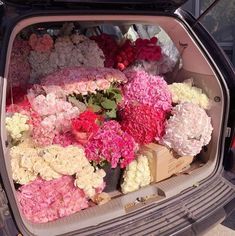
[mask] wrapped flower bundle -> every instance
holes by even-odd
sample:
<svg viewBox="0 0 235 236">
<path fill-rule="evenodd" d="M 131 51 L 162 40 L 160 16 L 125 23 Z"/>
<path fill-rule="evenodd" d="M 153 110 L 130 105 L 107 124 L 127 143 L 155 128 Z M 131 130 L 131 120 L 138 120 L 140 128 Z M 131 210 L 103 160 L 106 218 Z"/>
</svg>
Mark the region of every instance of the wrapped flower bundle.
<svg viewBox="0 0 235 236">
<path fill-rule="evenodd" d="M 117 70 L 109 68 L 100 68 L 78 67 L 74 67 L 72 68 L 65 68 L 45 77 L 41 80 L 41 84 L 47 93 L 54 93 L 58 97 L 63 97 L 67 95 L 75 93 L 75 94 L 79 94 L 86 95 L 89 93 L 96 93 L 97 90 L 105 90 L 109 88 L 113 82 L 118 84 L 127 82 L 125 75 L 121 72 Z"/>
<path fill-rule="evenodd" d="M 104 67 L 104 55 L 102 51 L 98 46 L 95 41 L 91 40 L 83 35 L 76 35 L 58 37 L 53 46 L 53 42 L 51 42 L 50 36 L 46 35 L 42 37 L 38 37 L 33 34 L 30 38 L 29 42 L 33 50 L 30 52 L 29 61 L 31 68 L 32 68 L 30 77 L 35 80 L 39 79 L 55 71 L 66 67 L 81 66 L 85 65 L 91 67 Z"/>
<path fill-rule="evenodd" d="M 19 203 L 21 209 L 27 219 L 35 223 L 43 223 L 57 219 L 71 214 L 79 211 L 88 207 L 88 201 L 83 191 L 80 189 L 74 186 L 74 181 L 73 177 L 69 176 L 64 176 L 57 179 L 49 181 L 46 181 L 39 178 L 36 180 L 26 185 L 20 187 L 17 192 L 17 196 Z"/>
<path fill-rule="evenodd" d="M 79 117 L 75 118 L 72 119 L 72 131 L 75 136 L 76 140 L 81 144 L 86 144 L 93 135 L 98 131 L 99 127 L 99 126 L 97 123 L 101 118 L 93 112 L 92 112 L 88 110 L 79 115 Z"/>
<path fill-rule="evenodd" d="M 97 36 L 92 36 L 90 39 L 94 40 L 102 50 L 104 54 L 105 58 L 105 62 L 104 63 L 105 67 L 114 67 L 115 63 L 115 57 L 118 49 L 118 45 L 114 38 L 107 34 L 103 33 Z"/>
<path fill-rule="evenodd" d="M 122 192 L 125 194 L 130 192 L 135 191 L 142 187 L 149 185 L 151 180 L 151 175 L 149 166 L 148 159 L 146 156 L 142 155 L 139 155 L 137 159 L 131 162 L 127 167 L 124 173 L 123 178 L 124 180 L 121 186 Z"/>
<path fill-rule="evenodd" d="M 136 145 L 134 139 L 127 133 L 121 130 L 121 127 L 119 123 L 115 121 L 109 121 L 104 123 L 98 131 L 89 141 L 85 147 L 85 151 L 87 158 L 91 161 L 93 161 L 98 164 L 102 162 L 102 161 L 106 161 L 111 164 L 111 168 L 115 168 L 119 163 L 122 169 L 131 162 L 135 157 Z"/>
<path fill-rule="evenodd" d="M 213 129 L 211 123 L 211 119 L 202 108 L 195 104 L 187 102 L 175 106 L 172 110 L 172 115 L 166 124 L 165 134 L 162 139 L 162 143 L 176 151 L 180 155 L 184 156 L 185 155 L 194 156 L 198 154 L 201 150 L 203 146 L 208 144 L 211 138 L 211 134 Z"/>
<path fill-rule="evenodd" d="M 130 134 L 135 140 L 137 143 L 142 144 L 146 144 L 152 142 L 156 138 L 158 141 L 163 136 L 165 125 L 164 127 L 165 121 L 165 112 L 162 110 L 156 110 L 152 107 L 148 105 L 145 105 L 132 103 L 125 106 L 123 110 L 120 111 L 121 125 L 123 130 Z"/>
</svg>

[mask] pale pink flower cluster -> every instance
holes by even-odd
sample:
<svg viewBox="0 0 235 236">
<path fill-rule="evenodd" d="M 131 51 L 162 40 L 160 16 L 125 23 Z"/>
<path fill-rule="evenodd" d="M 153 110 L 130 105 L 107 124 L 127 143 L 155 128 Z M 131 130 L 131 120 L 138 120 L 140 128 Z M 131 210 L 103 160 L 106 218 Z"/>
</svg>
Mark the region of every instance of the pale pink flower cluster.
<svg viewBox="0 0 235 236">
<path fill-rule="evenodd" d="M 29 46 L 27 41 L 22 40 L 16 38 L 14 41 L 11 54 L 8 79 L 9 83 L 11 83 L 12 87 L 24 87 L 26 84 L 30 76 L 30 65 L 28 61 L 28 57 L 30 50 L 30 46 Z"/>
<path fill-rule="evenodd" d="M 57 219 L 62 217 L 67 216 L 79 211 L 88 207 L 88 201 L 86 196 L 84 192 L 78 188 L 74 186 L 74 178 L 70 176 L 61 176 L 63 177 L 54 180 L 48 181 L 43 180 L 39 178 L 36 180 L 26 185 L 20 187 L 17 192 L 17 196 L 21 210 L 27 219 L 35 223 L 43 223 Z"/>
<path fill-rule="evenodd" d="M 78 67 L 68 68 L 62 69 L 41 79 L 41 84 L 46 92 L 47 93 L 54 93 L 58 97 L 63 97 L 73 93 L 85 95 L 89 92 L 94 93 L 99 90 L 105 90 L 109 88 L 112 83 L 123 83 L 127 82 L 126 76 L 120 71 L 115 69 L 107 68 Z"/>
<path fill-rule="evenodd" d="M 40 95 L 30 100 L 30 102 L 32 107 L 36 112 L 42 116 L 46 116 L 60 113 L 62 112 L 71 110 L 73 106 L 72 105 L 72 104 L 62 99 L 57 99 L 55 95 L 56 94 L 50 93 L 45 96 L 44 95 Z"/>
<path fill-rule="evenodd" d="M 182 156 L 188 155 L 193 156 L 197 155 L 201 151 L 202 147 L 210 142 L 212 131 L 213 129 L 211 123 L 211 118 L 206 114 L 205 110 L 201 108 L 197 105 L 189 102 L 185 102 L 178 105 L 172 109 L 172 115 L 166 124 L 165 133 L 163 137 L 161 142 L 165 145 L 172 149 Z"/>
<path fill-rule="evenodd" d="M 55 42 L 54 47 L 51 52 L 47 52 L 31 51 L 29 58 L 29 61 L 32 69 L 31 72 L 31 79 L 35 80 L 47 75 L 55 71 L 66 67 L 77 66 L 102 67 L 104 67 L 104 62 L 105 58 L 103 52 L 98 46 L 95 41 L 91 40 L 83 35 L 75 35 L 68 36 L 58 37 Z"/>
<path fill-rule="evenodd" d="M 138 70 L 127 70 L 125 73 L 128 79 L 128 83 L 123 86 L 123 90 L 125 101 L 126 103 L 131 102 L 137 102 L 148 105 L 156 109 L 159 109 L 167 112 L 170 111 L 171 107 L 172 100 L 170 91 L 163 77 L 151 75 L 142 70 L 136 69 Z"/>
<path fill-rule="evenodd" d="M 42 119 L 38 125 L 33 126 L 32 132 L 32 136 L 34 140 L 34 142 L 40 146 L 46 146 L 52 144 L 54 139 L 55 135 L 57 135 L 61 132 L 68 132 L 71 128 L 71 120 L 79 115 L 80 111 L 77 107 L 73 107 L 72 104 L 64 100 L 56 98 L 55 95 L 51 93 L 47 95 L 39 95 L 34 98 L 31 94 L 30 98 L 32 107 L 42 118 Z"/>
</svg>

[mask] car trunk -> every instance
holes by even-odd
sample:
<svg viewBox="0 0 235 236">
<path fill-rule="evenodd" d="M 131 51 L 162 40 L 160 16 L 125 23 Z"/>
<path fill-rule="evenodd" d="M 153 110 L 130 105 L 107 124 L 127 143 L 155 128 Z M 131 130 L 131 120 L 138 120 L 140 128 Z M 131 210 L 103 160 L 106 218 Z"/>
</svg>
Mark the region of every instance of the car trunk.
<svg viewBox="0 0 235 236">
<path fill-rule="evenodd" d="M 164 75 L 168 83 L 181 82 L 192 77 L 195 86 L 202 88 L 204 92 L 210 99 L 211 106 L 207 113 L 211 118 L 213 129 L 211 141 L 201 152 L 190 167 L 185 172 L 173 176 L 157 183 L 153 183 L 134 192 L 129 193 L 125 195 L 117 191 L 111 192 L 112 198 L 110 202 L 100 206 L 94 206 L 74 214 L 48 223 L 38 224 L 32 223 L 26 220 L 18 208 L 17 204 L 15 187 L 12 178 L 12 174 L 9 155 L 9 149 L 5 144 L 7 137 L 5 127 L 5 100 L 7 92 L 11 87 L 8 79 L 9 67 L 5 66 L 4 82 L 3 86 L 2 113 L 1 119 L 2 125 L 1 133 L 3 152 L 3 160 L 8 176 L 7 192 L 14 216 L 20 229 L 33 235 L 41 235 L 45 236 L 62 234 L 67 235 L 71 232 L 84 228 L 98 225 L 107 221 L 124 216 L 128 217 L 129 213 L 138 212 L 138 209 L 157 205 L 160 209 L 162 204 L 184 192 L 186 192 L 197 186 L 203 181 L 207 180 L 216 172 L 221 156 L 221 145 L 223 145 L 223 130 L 228 104 L 224 104 L 228 94 L 225 94 L 223 78 L 218 73 L 215 66 L 200 41 L 181 20 L 168 16 L 122 15 L 121 20 L 118 15 L 110 15 L 66 15 L 40 16 L 30 17 L 22 20 L 16 24 L 11 34 L 7 52 L 6 65 L 10 64 L 10 57 L 14 39 L 21 30 L 31 25 L 42 23 L 44 27 L 51 27 L 51 22 L 61 24 L 64 22 L 79 22 L 79 26 L 84 29 L 99 26 L 106 24 L 111 25 L 118 26 L 123 32 L 132 25 L 143 25 L 160 26 L 168 35 L 181 55 L 181 61 L 175 66 L 174 70 Z M 141 202 L 139 199 L 147 197 L 145 196 L 152 196 L 145 202 Z"/>
</svg>

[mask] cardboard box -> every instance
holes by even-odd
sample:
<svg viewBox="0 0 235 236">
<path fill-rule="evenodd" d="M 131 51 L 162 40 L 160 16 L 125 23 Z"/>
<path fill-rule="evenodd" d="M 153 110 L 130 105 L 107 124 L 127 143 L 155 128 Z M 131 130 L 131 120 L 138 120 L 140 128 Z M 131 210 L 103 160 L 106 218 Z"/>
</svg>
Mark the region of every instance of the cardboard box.
<svg viewBox="0 0 235 236">
<path fill-rule="evenodd" d="M 178 157 L 171 152 L 167 147 L 157 144 L 153 143 L 150 143 L 150 144 L 142 146 L 141 150 L 140 148 L 140 153 L 147 156 L 149 161 L 149 164 L 151 172 L 152 182 L 158 182 L 167 178 L 171 177 L 171 176 L 180 172 L 186 167 L 191 164 L 193 160 L 193 156 L 184 156 Z"/>
</svg>

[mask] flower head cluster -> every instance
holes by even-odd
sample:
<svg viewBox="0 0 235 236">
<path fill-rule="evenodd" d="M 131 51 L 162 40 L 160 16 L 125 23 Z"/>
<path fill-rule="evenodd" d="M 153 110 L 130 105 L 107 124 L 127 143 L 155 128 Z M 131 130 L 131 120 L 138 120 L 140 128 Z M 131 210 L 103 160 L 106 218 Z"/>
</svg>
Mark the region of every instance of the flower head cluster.
<svg viewBox="0 0 235 236">
<path fill-rule="evenodd" d="M 16 141 L 21 139 L 24 132 L 28 131 L 29 130 L 29 126 L 27 123 L 27 122 L 29 119 L 29 117 L 25 115 L 23 115 L 19 113 L 14 113 L 12 117 L 6 117 L 6 129 L 12 139 Z"/>
<path fill-rule="evenodd" d="M 162 77 L 158 76 L 154 76 L 149 74 L 142 70 L 130 70 L 125 73 L 129 81 L 123 87 L 124 98 L 126 103 L 131 102 L 138 102 L 142 104 L 146 104 L 158 110 L 162 110 L 168 112 L 171 108 L 171 94 L 166 82 Z"/>
<path fill-rule="evenodd" d="M 116 56 L 116 68 L 117 68 L 122 71 L 125 69 L 135 61 L 136 57 L 136 52 L 134 44 L 129 40 L 126 40 L 121 47 L 120 47 Z"/>
<path fill-rule="evenodd" d="M 18 183 L 22 184 L 26 184 L 31 181 L 35 179 L 39 175 L 42 179 L 49 180 L 55 179 L 65 175 L 75 175 L 76 173 L 75 185 L 84 190 L 85 194 L 90 197 L 94 196 L 98 187 L 101 192 L 104 186 L 103 182 L 103 178 L 105 174 L 103 170 L 97 170 L 95 171 L 85 156 L 83 149 L 76 146 L 72 146 L 62 147 L 58 145 L 52 145 L 45 148 L 36 148 L 18 145 L 11 148 L 10 152 L 11 158 L 11 163 L 13 175 L 13 179 Z"/>
<path fill-rule="evenodd" d="M 36 223 L 43 223 L 57 219 L 72 214 L 88 207 L 88 201 L 83 191 L 78 188 L 74 186 L 74 181 L 73 177 L 69 176 L 64 176 L 55 180 L 47 181 L 39 178 L 31 183 L 20 187 L 17 192 L 17 196 L 19 203 L 19 205 L 25 217 L 30 221 Z"/>
<path fill-rule="evenodd" d="M 28 57 L 30 50 L 30 48 L 27 41 L 22 40 L 18 39 L 15 39 L 13 44 L 10 61 L 9 70 L 9 76 L 8 74 L 9 79 L 9 83 L 11 83 L 12 87 L 20 87 L 24 88 L 30 76 L 30 65 L 28 61 Z"/>
<path fill-rule="evenodd" d="M 118 49 L 118 45 L 114 38 L 107 34 L 103 33 L 97 36 L 92 36 L 91 39 L 95 41 L 102 50 L 104 54 L 105 58 L 105 62 L 104 63 L 105 67 L 114 67 L 115 61 L 115 56 Z"/>
<path fill-rule="evenodd" d="M 112 168 L 116 168 L 119 163 L 122 169 L 131 162 L 135 157 L 136 145 L 134 139 L 130 135 L 125 132 L 121 130 L 121 127 L 119 123 L 115 121 L 107 121 L 103 125 L 94 136 L 90 139 L 85 148 L 85 152 L 88 159 L 97 163 L 99 163 L 105 160 L 110 163 Z"/>
<path fill-rule="evenodd" d="M 151 176 L 149 164 L 147 156 L 141 155 L 139 156 L 138 156 L 136 160 L 132 161 L 127 167 L 125 170 L 123 177 L 124 180 L 121 186 L 121 189 L 124 194 L 135 191 L 142 187 L 149 185 L 151 180 Z"/>
<path fill-rule="evenodd" d="M 157 45 L 158 38 L 154 37 L 149 40 L 147 39 L 143 39 L 139 38 L 135 41 L 136 51 L 136 58 L 137 60 L 154 61 L 158 61 L 160 60 L 162 56 L 161 51 L 161 47 Z"/>
<path fill-rule="evenodd" d="M 79 117 L 74 118 L 73 117 L 71 127 L 72 125 L 72 131 L 75 136 L 77 141 L 82 144 L 86 144 L 93 135 L 98 131 L 99 127 L 98 123 L 97 125 L 97 120 L 100 119 L 99 116 L 94 113 L 94 112 L 87 110 L 79 115 Z"/>
<path fill-rule="evenodd" d="M 187 81 L 183 83 L 174 83 L 170 85 L 168 85 L 170 90 L 172 94 L 172 99 L 174 103 L 190 102 L 196 104 L 205 109 L 208 109 L 209 107 L 209 98 L 203 93 L 202 89 L 192 86 L 192 81 Z"/>
<path fill-rule="evenodd" d="M 185 102 L 178 105 L 172 109 L 172 115 L 166 124 L 165 134 L 162 139 L 162 143 L 176 151 L 179 155 L 186 156 L 184 155 L 194 156 L 198 154 L 201 150 L 203 146 L 208 144 L 211 138 L 212 131 L 213 129 L 211 123 L 211 118 L 206 114 L 205 110 L 201 108 L 197 105 L 192 103 Z"/>
<path fill-rule="evenodd" d="M 35 34 L 31 34 L 29 40 L 29 45 L 31 46 L 32 50 L 34 50 L 41 53 L 45 52 L 49 52 L 53 48 L 53 44 L 54 44 L 53 40 L 49 34 L 45 34 L 42 36 L 37 35 Z"/>
<path fill-rule="evenodd" d="M 72 104 L 62 99 L 60 99 L 56 98 L 55 94 L 51 93 L 50 93 L 45 96 L 44 95 L 40 95 L 30 100 L 30 102 L 33 110 L 34 109 L 39 115 L 43 116 L 47 116 L 56 114 L 71 110 L 73 108 Z"/>
<path fill-rule="evenodd" d="M 70 132 L 67 132 L 63 133 L 58 133 L 54 136 L 53 143 L 53 144 L 57 144 L 63 146 L 61 147 L 66 147 L 70 145 L 79 145 L 79 144 L 76 140 L 74 134 L 73 134 Z"/>
<path fill-rule="evenodd" d="M 135 104 L 134 103 L 126 105 L 124 109 L 120 111 L 121 122 L 121 126 L 123 130 L 130 134 L 135 140 L 137 143 L 142 144 L 146 144 L 152 142 L 155 138 L 159 140 L 163 135 L 165 126 L 164 127 L 165 121 L 165 112 L 161 110 L 158 110 L 158 111 L 151 107 L 147 105 L 141 104 Z"/>
<path fill-rule="evenodd" d="M 54 93 L 58 97 L 63 97 L 67 95 L 75 93 L 78 94 L 86 95 L 89 93 L 96 93 L 97 90 L 104 90 L 108 89 L 111 85 L 111 83 L 125 83 L 127 80 L 125 75 L 121 72 L 117 70 L 109 68 L 104 68 L 75 67 L 71 68 L 66 68 L 58 71 L 45 77 L 41 80 L 41 84 L 47 93 Z"/>
<path fill-rule="evenodd" d="M 29 58 L 29 61 L 32 69 L 31 74 L 31 79 L 39 79 L 44 76 L 48 75 L 48 74 L 60 69 L 67 67 L 79 66 L 98 67 L 104 67 L 104 55 L 102 51 L 98 46 L 95 41 L 85 37 L 86 36 L 74 35 L 68 36 L 58 37 L 54 45 L 54 49 L 50 52 L 45 52 L 31 51 Z"/>
<path fill-rule="evenodd" d="M 80 113 L 79 109 L 77 107 L 73 107 L 72 104 L 62 99 L 58 99 L 55 95 L 51 93 L 45 96 L 40 95 L 35 98 L 31 97 L 32 110 L 37 111 L 37 114 L 42 118 L 33 120 L 38 122 L 33 123 L 32 135 L 34 142 L 40 146 L 44 146 L 51 145 L 56 135 L 59 135 L 60 132 L 66 132 L 70 130 L 71 126 L 71 120 L 75 117 Z"/>
</svg>

